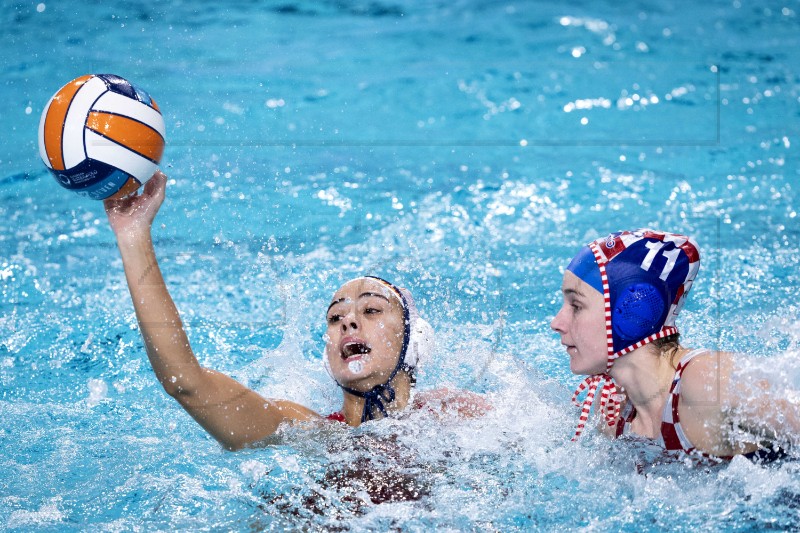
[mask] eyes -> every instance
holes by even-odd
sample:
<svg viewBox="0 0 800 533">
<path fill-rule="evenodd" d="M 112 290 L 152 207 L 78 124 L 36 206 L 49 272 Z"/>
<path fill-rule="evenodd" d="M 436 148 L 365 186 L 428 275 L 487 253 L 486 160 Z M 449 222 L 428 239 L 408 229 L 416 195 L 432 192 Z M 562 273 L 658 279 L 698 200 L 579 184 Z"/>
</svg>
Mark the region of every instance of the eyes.
<svg viewBox="0 0 800 533">
<path fill-rule="evenodd" d="M 564 307 L 569 308 L 572 312 L 572 314 L 577 314 L 585 309 L 585 303 L 572 295 L 565 295 L 564 300 Z"/>
<path fill-rule="evenodd" d="M 368 316 L 372 316 L 379 315 L 383 313 L 383 309 L 375 306 L 369 306 L 356 311 Z M 327 322 L 329 325 L 333 325 L 341 321 L 344 317 L 344 315 L 340 313 L 332 312 L 327 317 Z"/>
</svg>

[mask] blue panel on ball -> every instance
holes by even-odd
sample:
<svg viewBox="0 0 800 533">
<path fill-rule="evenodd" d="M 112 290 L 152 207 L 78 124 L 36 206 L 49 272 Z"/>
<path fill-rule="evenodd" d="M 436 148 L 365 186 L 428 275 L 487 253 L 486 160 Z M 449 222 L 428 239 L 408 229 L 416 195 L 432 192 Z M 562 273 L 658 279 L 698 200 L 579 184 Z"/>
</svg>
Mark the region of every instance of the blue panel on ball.
<svg viewBox="0 0 800 533">
<path fill-rule="evenodd" d="M 128 181 L 130 177 L 127 173 L 120 170 L 115 170 L 103 180 L 91 186 L 77 192 L 80 196 L 85 196 L 92 199 L 101 200 L 109 197 L 121 189 L 124 184 Z"/>
<path fill-rule="evenodd" d="M 105 163 L 89 159 L 72 168 L 62 171 L 51 170 L 57 182 L 63 187 L 84 196 L 94 199 L 104 199 L 117 192 L 127 181 L 130 176 L 126 173 L 112 166 Z"/>
<path fill-rule="evenodd" d="M 152 99 L 148 93 L 134 86 L 133 87 L 139 100 L 152 108 Z"/>
<path fill-rule="evenodd" d="M 51 171 L 58 182 L 64 187 L 70 190 L 82 190 L 104 180 L 109 175 L 117 170 L 116 167 L 100 162 L 87 159 L 74 167 L 62 171 L 52 170 Z"/>
<path fill-rule="evenodd" d="M 113 74 L 97 74 L 96 76 L 104 80 L 106 83 L 110 91 L 138 100 L 135 88 L 125 79 Z"/>
</svg>

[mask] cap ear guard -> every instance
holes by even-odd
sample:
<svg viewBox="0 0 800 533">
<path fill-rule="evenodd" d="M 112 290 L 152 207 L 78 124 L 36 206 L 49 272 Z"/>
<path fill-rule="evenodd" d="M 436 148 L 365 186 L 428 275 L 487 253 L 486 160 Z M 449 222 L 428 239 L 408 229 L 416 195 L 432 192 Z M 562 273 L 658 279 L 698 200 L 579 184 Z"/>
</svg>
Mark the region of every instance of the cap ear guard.
<svg viewBox="0 0 800 533">
<path fill-rule="evenodd" d="M 611 321 L 613 332 L 625 344 L 634 343 L 657 332 L 663 324 L 668 307 L 664 290 L 650 283 L 639 281 L 631 283 L 619 290 L 616 300 L 612 307 Z"/>
<path fill-rule="evenodd" d="M 421 361 L 427 360 L 434 348 L 434 331 L 428 322 L 421 318 L 418 311 L 413 297 L 408 289 L 400 286 L 399 290 L 402 295 L 408 310 L 408 317 L 410 329 L 409 334 L 409 342 L 404 356 L 403 367 L 408 371 L 413 371 Z"/>
<path fill-rule="evenodd" d="M 410 369 L 415 369 L 420 363 L 429 359 L 435 347 L 434 336 L 434 331 L 431 325 L 423 319 L 418 316 L 411 323 L 409 345 L 405 355 L 404 366 Z"/>
</svg>

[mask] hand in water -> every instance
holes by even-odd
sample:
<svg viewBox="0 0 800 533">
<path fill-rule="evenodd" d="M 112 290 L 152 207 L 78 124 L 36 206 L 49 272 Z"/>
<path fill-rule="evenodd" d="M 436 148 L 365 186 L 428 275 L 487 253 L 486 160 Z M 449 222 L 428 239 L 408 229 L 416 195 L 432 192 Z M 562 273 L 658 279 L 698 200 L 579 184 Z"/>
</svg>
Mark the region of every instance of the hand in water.
<svg viewBox="0 0 800 533">
<path fill-rule="evenodd" d="M 108 199 L 103 202 L 111 227 L 118 239 L 123 238 L 134 238 L 148 235 L 153 221 L 164 199 L 167 178 L 159 169 L 146 184 L 141 194 L 137 192 L 125 198 L 113 200 Z"/>
</svg>

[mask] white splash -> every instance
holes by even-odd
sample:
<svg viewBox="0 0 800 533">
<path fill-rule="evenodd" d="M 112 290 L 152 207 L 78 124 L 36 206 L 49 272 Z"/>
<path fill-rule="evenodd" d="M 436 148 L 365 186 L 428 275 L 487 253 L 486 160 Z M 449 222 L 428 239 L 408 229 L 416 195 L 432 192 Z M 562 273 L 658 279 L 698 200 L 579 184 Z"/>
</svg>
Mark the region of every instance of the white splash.
<svg viewBox="0 0 800 533">
<path fill-rule="evenodd" d="M 356 360 L 348 363 L 348 368 L 352 373 L 357 374 L 361 373 L 363 370 L 363 364 L 361 360 Z"/>
<path fill-rule="evenodd" d="M 103 399 L 107 398 L 108 392 L 108 387 L 104 380 L 97 379 L 89 379 L 87 383 L 89 391 L 89 397 L 87 400 L 87 404 L 89 407 L 93 407 L 99 404 Z"/>
</svg>

